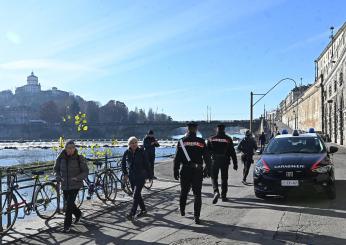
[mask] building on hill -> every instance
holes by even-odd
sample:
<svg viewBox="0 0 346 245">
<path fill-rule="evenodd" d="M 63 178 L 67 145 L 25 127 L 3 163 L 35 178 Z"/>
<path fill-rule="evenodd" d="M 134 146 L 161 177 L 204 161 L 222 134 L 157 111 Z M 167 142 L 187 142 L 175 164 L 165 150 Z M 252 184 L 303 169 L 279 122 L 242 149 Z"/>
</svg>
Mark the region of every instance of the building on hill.
<svg viewBox="0 0 346 245">
<path fill-rule="evenodd" d="M 41 92 L 41 86 L 38 82 L 38 77 L 34 75 L 33 71 L 27 78 L 27 84 L 23 86 L 16 88 L 15 93 L 16 94 L 32 94 Z"/>
</svg>

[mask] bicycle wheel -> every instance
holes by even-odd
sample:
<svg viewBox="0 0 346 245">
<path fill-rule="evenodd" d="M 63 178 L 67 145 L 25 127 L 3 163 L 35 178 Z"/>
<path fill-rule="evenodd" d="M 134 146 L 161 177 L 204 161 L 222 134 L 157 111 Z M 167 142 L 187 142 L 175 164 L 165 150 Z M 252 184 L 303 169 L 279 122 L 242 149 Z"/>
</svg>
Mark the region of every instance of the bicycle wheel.
<svg viewBox="0 0 346 245">
<path fill-rule="evenodd" d="M 34 201 L 34 206 L 37 214 L 40 218 L 45 219 L 49 219 L 53 217 L 56 213 L 58 210 L 58 202 L 59 202 L 57 186 L 53 183 L 48 182 L 43 184 L 36 190 Z"/>
<path fill-rule="evenodd" d="M 116 179 L 112 173 L 113 172 L 108 172 L 107 174 L 110 181 L 106 182 L 104 182 L 105 192 L 109 201 L 115 201 L 117 194 L 118 189 L 117 187 L 118 183 Z"/>
<path fill-rule="evenodd" d="M 131 196 L 133 192 L 132 191 L 131 185 L 129 181 L 130 180 L 125 181 L 124 176 L 124 174 L 122 174 L 120 180 L 121 178 L 121 189 L 127 194 Z"/>
<path fill-rule="evenodd" d="M 86 188 L 83 184 L 83 186 L 79 191 L 77 195 L 75 203 L 78 209 L 79 208 L 80 208 L 84 200 L 85 194 L 85 188 Z"/>
<path fill-rule="evenodd" d="M 12 193 L 8 193 L 3 201 L 2 206 L 2 227 L 0 227 L 0 234 L 1 236 L 9 231 L 13 226 L 16 221 L 18 214 L 18 204 L 16 196 Z"/>
<path fill-rule="evenodd" d="M 107 201 L 107 195 L 105 191 L 104 184 L 104 182 L 108 182 L 108 177 L 104 172 L 102 173 L 101 173 L 96 176 L 95 187 L 95 191 L 98 198 L 102 201 Z"/>
<path fill-rule="evenodd" d="M 150 190 L 153 184 L 153 179 L 146 179 L 145 182 L 144 187 L 148 190 Z"/>
</svg>

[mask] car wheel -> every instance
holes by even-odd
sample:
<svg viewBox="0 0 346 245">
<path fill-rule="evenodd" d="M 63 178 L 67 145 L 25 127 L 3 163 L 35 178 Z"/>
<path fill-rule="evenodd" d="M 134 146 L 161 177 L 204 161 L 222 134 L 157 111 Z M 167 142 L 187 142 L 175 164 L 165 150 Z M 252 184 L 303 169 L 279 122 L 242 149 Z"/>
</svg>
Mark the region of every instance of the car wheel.
<svg viewBox="0 0 346 245">
<path fill-rule="evenodd" d="M 265 199 L 266 197 L 266 195 L 262 193 L 258 192 L 255 191 L 255 196 L 258 198 Z"/>
<path fill-rule="evenodd" d="M 328 198 L 332 200 L 336 199 L 336 188 L 334 183 L 330 185 L 327 189 L 327 194 Z"/>
</svg>

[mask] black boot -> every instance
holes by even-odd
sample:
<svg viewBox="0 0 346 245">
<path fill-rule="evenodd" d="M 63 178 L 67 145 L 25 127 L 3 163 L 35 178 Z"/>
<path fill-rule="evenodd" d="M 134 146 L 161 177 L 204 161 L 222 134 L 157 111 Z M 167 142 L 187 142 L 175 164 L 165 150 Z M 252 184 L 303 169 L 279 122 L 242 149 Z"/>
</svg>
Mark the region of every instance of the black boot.
<svg viewBox="0 0 346 245">
<path fill-rule="evenodd" d="M 199 217 L 197 216 L 194 217 L 195 224 L 200 224 L 201 222 Z"/>
</svg>

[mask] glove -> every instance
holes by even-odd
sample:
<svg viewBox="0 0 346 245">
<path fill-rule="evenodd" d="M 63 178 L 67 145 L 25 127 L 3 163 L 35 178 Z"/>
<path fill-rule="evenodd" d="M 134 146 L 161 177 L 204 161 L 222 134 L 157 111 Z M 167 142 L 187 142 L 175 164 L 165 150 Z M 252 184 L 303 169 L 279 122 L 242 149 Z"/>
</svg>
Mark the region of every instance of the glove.
<svg viewBox="0 0 346 245">
<path fill-rule="evenodd" d="M 238 168 L 238 163 L 236 162 L 234 162 L 233 164 L 233 168 L 236 172 Z"/>
<path fill-rule="evenodd" d="M 209 178 L 210 176 L 210 172 L 208 168 L 206 166 L 203 170 L 203 178 Z"/>
<path fill-rule="evenodd" d="M 174 178 L 175 180 L 179 180 L 179 171 L 174 171 Z"/>
</svg>

